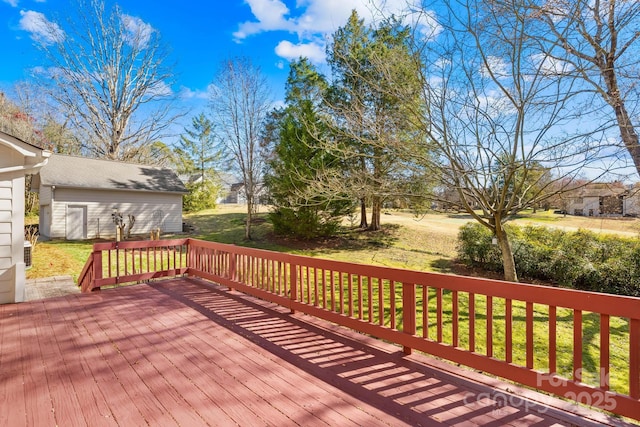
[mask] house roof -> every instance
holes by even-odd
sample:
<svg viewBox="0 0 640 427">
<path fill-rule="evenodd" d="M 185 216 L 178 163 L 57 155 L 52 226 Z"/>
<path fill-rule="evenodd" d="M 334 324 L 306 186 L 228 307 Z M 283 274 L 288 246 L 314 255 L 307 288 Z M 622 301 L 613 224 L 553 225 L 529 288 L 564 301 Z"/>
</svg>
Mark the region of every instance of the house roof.
<svg viewBox="0 0 640 427">
<path fill-rule="evenodd" d="M 0 172 L 7 172 L 21 170 L 27 173 L 33 173 L 45 164 L 51 154 L 50 152 L 32 144 L 24 141 L 10 134 L 0 130 L 0 147 L 5 147 L 20 154 L 23 158 L 23 162 L 20 164 L 6 164 L 6 162 L 0 162 Z"/>
<path fill-rule="evenodd" d="M 586 185 L 579 190 L 579 197 L 595 197 L 618 196 L 624 194 L 627 190 L 623 184 L 619 182 L 603 183 L 598 183 L 594 182 Z"/>
<path fill-rule="evenodd" d="M 62 188 L 80 188 L 110 190 L 141 191 L 183 193 L 187 192 L 183 183 L 171 169 L 138 164 L 54 154 L 50 158 L 46 166 L 41 169 L 39 176 L 39 185 L 54 186 Z"/>
</svg>

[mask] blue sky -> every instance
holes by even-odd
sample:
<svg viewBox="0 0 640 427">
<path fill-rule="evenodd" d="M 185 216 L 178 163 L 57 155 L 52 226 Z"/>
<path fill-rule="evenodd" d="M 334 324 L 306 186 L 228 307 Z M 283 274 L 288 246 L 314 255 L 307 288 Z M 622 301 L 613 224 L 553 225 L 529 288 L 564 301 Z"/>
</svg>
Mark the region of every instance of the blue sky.
<svg viewBox="0 0 640 427">
<path fill-rule="evenodd" d="M 324 53 L 326 40 L 338 27 L 344 25 L 352 9 L 356 9 L 362 17 L 370 21 L 380 12 L 373 12 L 381 8 L 385 14 L 398 13 L 406 7 L 406 0 L 185 0 L 179 2 L 156 0 L 122 0 L 117 2 L 125 13 L 158 31 L 162 39 L 171 49 L 178 81 L 172 89 L 186 106 L 198 110 L 206 105 L 207 87 L 212 81 L 222 60 L 235 56 L 248 56 L 259 66 L 270 82 L 275 102 L 282 101 L 289 60 L 305 55 L 321 68 L 325 61 Z M 13 84 L 28 77 L 30 69 L 44 64 L 32 40 L 38 37 L 39 21 L 63 21 L 65 13 L 73 2 L 66 0 L 0 0 L 0 53 L 5 60 L 0 69 L 0 89 L 10 94 Z M 113 0 L 106 0 L 107 5 L 113 5 Z"/>
</svg>

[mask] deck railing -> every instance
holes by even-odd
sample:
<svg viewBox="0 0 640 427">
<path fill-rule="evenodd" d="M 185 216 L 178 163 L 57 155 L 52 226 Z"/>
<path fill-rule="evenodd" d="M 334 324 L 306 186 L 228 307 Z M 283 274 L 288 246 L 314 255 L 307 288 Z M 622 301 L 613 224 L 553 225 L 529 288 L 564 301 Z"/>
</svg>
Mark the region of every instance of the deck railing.
<svg viewBox="0 0 640 427">
<path fill-rule="evenodd" d="M 96 244 L 79 282 L 84 292 L 107 285 L 184 274 L 200 277 L 286 307 L 292 310 L 306 313 L 403 346 L 405 353 L 418 350 L 531 387 L 624 416 L 640 420 L 640 298 L 627 297 L 539 286 L 333 261 L 189 239 L 164 241 L 126 242 Z"/>
</svg>

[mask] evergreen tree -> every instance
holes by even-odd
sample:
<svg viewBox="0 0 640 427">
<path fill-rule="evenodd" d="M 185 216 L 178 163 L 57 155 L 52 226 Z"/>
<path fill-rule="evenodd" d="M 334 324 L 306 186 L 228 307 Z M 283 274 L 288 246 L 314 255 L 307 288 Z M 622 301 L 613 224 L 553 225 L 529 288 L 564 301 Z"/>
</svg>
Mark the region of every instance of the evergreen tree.
<svg viewBox="0 0 640 427">
<path fill-rule="evenodd" d="M 186 211 L 200 210 L 214 207 L 217 196 L 219 192 L 219 187 L 215 182 L 213 171 L 216 164 L 221 159 L 221 154 L 217 147 L 217 141 L 213 122 L 202 113 L 192 118 L 191 128 L 185 128 L 185 132 L 181 137 L 175 151 L 178 173 L 187 176 L 186 186 L 190 193 L 184 199 L 184 207 Z"/>
<path fill-rule="evenodd" d="M 268 169 L 265 179 L 275 209 L 270 215 L 276 232 L 306 238 L 332 234 L 339 224 L 342 217 L 351 210 L 351 202 L 348 197 L 338 197 L 330 198 L 319 195 L 316 188 L 312 188 L 320 176 L 327 176 L 337 172 L 337 158 L 326 151 L 318 148 L 317 139 L 330 137 L 319 114 L 319 104 L 322 100 L 322 93 L 328 88 L 324 77 L 317 72 L 307 59 L 303 58 L 292 63 L 286 87 L 286 107 L 272 112 L 269 117 L 264 139 L 270 144 L 271 154 L 267 164 Z"/>
<path fill-rule="evenodd" d="M 424 134 L 411 120 L 407 112 L 420 107 L 419 61 L 412 55 L 409 45 L 409 28 L 394 20 L 386 21 L 376 28 L 365 25 L 354 10 L 346 25 L 335 33 L 328 54 L 328 61 L 332 68 L 333 84 L 324 102 L 328 117 L 332 117 L 331 130 L 334 136 L 326 145 L 327 149 L 344 159 L 346 179 L 341 190 L 350 192 L 361 201 L 361 227 L 377 231 L 381 225 L 381 210 L 385 201 L 411 198 L 410 189 L 421 187 L 414 184 L 418 176 L 424 177 L 424 171 L 418 171 L 412 161 L 416 150 L 425 151 Z M 366 219 L 366 207 L 369 203 L 372 210 L 370 224 Z"/>
</svg>

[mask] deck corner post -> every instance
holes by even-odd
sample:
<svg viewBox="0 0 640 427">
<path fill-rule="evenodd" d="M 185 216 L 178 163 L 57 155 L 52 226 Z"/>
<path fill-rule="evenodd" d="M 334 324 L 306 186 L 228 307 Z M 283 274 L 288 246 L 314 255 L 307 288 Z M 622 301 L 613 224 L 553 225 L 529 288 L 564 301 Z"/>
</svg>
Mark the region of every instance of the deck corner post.
<svg viewBox="0 0 640 427">
<path fill-rule="evenodd" d="M 103 277 L 102 255 L 102 251 L 94 249 L 92 253 L 93 261 L 93 283 L 90 284 L 90 289 L 93 291 L 95 288 L 96 282 L 102 279 Z M 100 289 L 98 286 L 98 290 Z"/>
<path fill-rule="evenodd" d="M 402 300 L 403 332 L 412 336 L 416 334 L 416 284 L 403 282 L 402 285 Z M 403 351 L 405 355 L 410 355 L 412 352 L 412 348 L 407 346 L 403 346 Z"/>
</svg>

